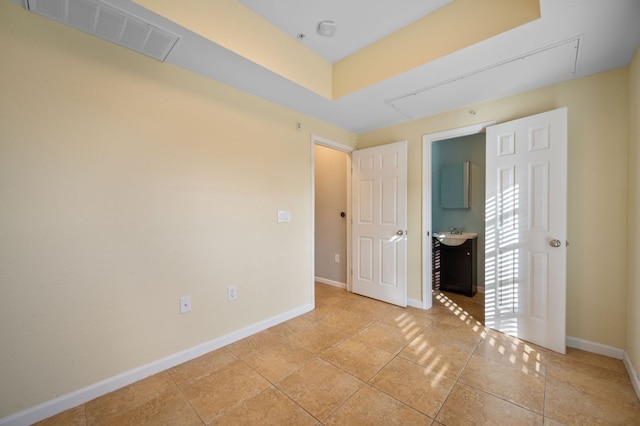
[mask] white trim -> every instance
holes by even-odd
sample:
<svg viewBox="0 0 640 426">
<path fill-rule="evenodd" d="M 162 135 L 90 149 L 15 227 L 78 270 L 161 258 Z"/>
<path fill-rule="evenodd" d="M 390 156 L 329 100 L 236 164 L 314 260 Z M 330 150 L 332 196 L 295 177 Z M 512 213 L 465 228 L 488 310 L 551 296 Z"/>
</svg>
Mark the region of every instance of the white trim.
<svg viewBox="0 0 640 426">
<path fill-rule="evenodd" d="M 347 219 L 346 254 L 347 280 L 346 287 L 347 291 L 352 292 L 352 213 L 352 160 L 351 153 L 347 153 L 346 170 L 346 177 L 347 190 L 346 188 L 347 205 L 346 209 Z"/>
<path fill-rule="evenodd" d="M 321 283 L 340 288 L 345 289 L 347 289 L 347 284 L 319 277 L 315 277 L 315 281 Z"/>
<path fill-rule="evenodd" d="M 566 345 L 569 347 L 582 350 L 616 359 L 622 360 L 624 364 L 637 396 L 640 401 L 640 377 L 632 364 L 627 353 L 622 349 L 599 343 L 593 342 L 578 338 L 567 336 L 566 339 Z"/>
<path fill-rule="evenodd" d="M 350 146 L 339 143 L 317 135 L 312 134 L 311 136 L 312 144 L 316 144 L 320 145 L 341 151 L 348 153 L 354 152 L 355 148 Z"/>
<path fill-rule="evenodd" d="M 310 218 L 310 258 L 311 280 L 309 289 L 311 302 L 315 307 L 315 280 L 314 282 L 315 274 L 315 220 L 316 222 L 315 213 L 315 137 L 312 133 L 310 140 L 310 165 L 311 173 L 310 180 L 311 185 L 310 192 Z"/>
<path fill-rule="evenodd" d="M 273 317 L 186 350 L 177 353 L 106 379 L 86 387 L 0 419 L 0 426 L 19 426 L 32 424 L 82 404 L 143 379 L 196 358 L 227 345 L 313 310 L 313 304 L 309 304 Z"/>
<path fill-rule="evenodd" d="M 593 353 L 621 360 L 624 358 L 624 350 L 607 345 L 578 338 L 569 336 L 566 336 L 566 346 L 569 347 L 582 350 Z"/>
<path fill-rule="evenodd" d="M 432 254 L 431 245 L 431 214 L 432 210 L 431 189 L 431 153 L 432 143 L 437 141 L 455 138 L 480 133 L 484 131 L 488 126 L 495 124 L 495 121 L 489 121 L 464 127 L 423 135 L 422 151 L 423 155 L 422 164 L 422 271 L 422 294 L 423 300 L 420 302 L 422 309 L 430 309 L 432 305 L 431 270 L 431 258 Z"/>
<path fill-rule="evenodd" d="M 623 360 L 631 381 L 635 390 L 639 400 L 640 398 L 640 378 L 637 372 L 633 366 L 629 357 L 625 351 Z"/>
<path fill-rule="evenodd" d="M 408 298 L 407 301 L 407 305 L 410 307 L 418 308 L 419 309 L 429 309 L 424 307 L 423 301 L 416 299 Z"/>
</svg>

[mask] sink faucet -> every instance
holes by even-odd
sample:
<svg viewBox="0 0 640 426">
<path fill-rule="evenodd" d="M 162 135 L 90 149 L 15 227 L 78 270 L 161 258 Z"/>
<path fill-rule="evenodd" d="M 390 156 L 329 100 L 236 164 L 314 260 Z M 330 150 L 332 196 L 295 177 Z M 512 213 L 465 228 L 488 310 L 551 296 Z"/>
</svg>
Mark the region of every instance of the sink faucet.
<svg viewBox="0 0 640 426">
<path fill-rule="evenodd" d="M 456 235 L 462 234 L 464 228 L 460 228 L 452 227 L 454 228 L 449 228 L 451 233 L 451 234 Z"/>
</svg>

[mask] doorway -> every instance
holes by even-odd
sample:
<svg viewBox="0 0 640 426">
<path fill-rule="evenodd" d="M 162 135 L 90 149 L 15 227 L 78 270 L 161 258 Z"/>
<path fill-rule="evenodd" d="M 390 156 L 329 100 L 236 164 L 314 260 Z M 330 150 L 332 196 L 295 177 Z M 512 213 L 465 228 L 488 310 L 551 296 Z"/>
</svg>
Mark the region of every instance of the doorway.
<svg viewBox="0 0 640 426">
<path fill-rule="evenodd" d="M 440 140 L 432 143 L 431 167 L 432 221 L 431 227 L 433 234 L 454 231 L 472 237 L 461 245 L 449 246 L 432 237 L 434 248 L 434 266 L 432 285 L 436 300 L 441 303 L 453 302 L 480 322 L 484 323 L 485 302 L 484 304 L 485 262 L 484 250 L 485 242 L 485 187 L 486 141 L 485 132 L 455 138 Z M 464 181 L 458 179 L 458 173 L 465 165 Z"/>
<path fill-rule="evenodd" d="M 422 227 L 422 251 L 423 255 L 422 260 L 423 270 L 422 283 L 422 299 L 423 309 L 428 309 L 432 307 L 433 294 L 432 285 L 432 232 L 437 232 L 441 230 L 433 228 L 433 210 L 435 201 L 432 193 L 433 177 L 432 172 L 433 150 L 434 144 L 440 141 L 460 138 L 483 133 L 488 126 L 495 124 L 495 122 L 491 121 L 461 128 L 448 130 L 423 136 L 422 186 L 423 190 L 422 195 L 423 202 Z"/>
<path fill-rule="evenodd" d="M 473 134 L 487 129 L 486 148 L 485 271 L 485 322 L 488 327 L 562 353 L 566 351 L 566 232 L 567 108 L 560 108 L 492 126 L 481 125 L 423 136 L 423 289 L 427 304 L 434 295 L 431 287 L 432 261 L 433 214 L 432 209 L 434 201 L 431 191 L 431 169 L 434 143 L 446 139 Z M 445 245 L 444 239 L 453 237 L 448 234 L 437 238 Z"/>
<path fill-rule="evenodd" d="M 346 191 L 347 187 L 347 172 L 348 154 L 338 150 L 315 144 L 315 281 L 346 288 L 347 278 L 346 260 L 347 256 L 347 226 L 346 208 L 348 203 Z"/>
<path fill-rule="evenodd" d="M 312 175 L 312 198 L 313 254 L 312 258 L 313 272 L 312 292 L 314 287 L 314 281 L 346 289 L 351 291 L 351 241 L 349 237 L 351 233 L 351 153 L 354 148 L 312 134 L 311 141 Z"/>
<path fill-rule="evenodd" d="M 315 281 L 343 288 L 350 292 L 355 291 L 354 277 L 358 277 L 358 293 L 376 299 L 403 306 L 407 306 L 406 275 L 406 242 L 407 142 L 403 141 L 357 151 L 359 155 L 367 158 L 358 157 L 358 172 L 371 172 L 383 175 L 372 177 L 365 183 L 353 179 L 354 166 L 351 154 L 356 152 L 355 148 L 337 143 L 312 134 L 311 140 L 312 220 L 312 300 L 315 301 L 313 291 Z M 317 198 L 318 193 L 316 180 L 322 177 L 315 170 L 321 166 L 315 159 L 328 153 L 347 160 L 341 161 L 337 169 L 344 168 L 346 175 L 346 201 L 331 209 L 325 214 L 319 211 L 326 206 L 316 205 L 322 203 Z M 346 228 L 346 250 L 343 257 L 336 241 L 323 242 L 324 235 L 319 236 L 322 217 L 328 217 L 337 229 Z M 358 211 L 358 229 L 362 232 L 363 224 L 369 224 L 367 212 L 371 212 L 373 223 L 383 225 L 386 232 L 391 224 L 393 232 L 387 232 L 382 236 L 360 235 L 357 239 L 353 234 L 356 222 L 352 217 L 356 204 L 360 207 Z M 327 270 L 326 263 L 341 263 L 344 256 L 346 265 L 346 282 L 320 276 Z M 354 191 L 360 196 L 368 193 L 370 201 L 378 206 L 363 210 L 361 204 L 352 203 Z M 362 255 L 362 247 L 377 237 L 377 243 L 366 246 L 372 248 L 369 258 Z M 361 282 L 368 277 L 361 271 L 375 271 L 365 290 Z M 359 260 L 357 267 L 352 266 L 354 257 Z M 344 267 L 338 267 L 338 274 L 344 271 Z M 385 291 L 379 294 L 375 292 L 384 287 Z M 338 230 L 339 239 L 345 234 Z M 382 267 L 382 261 L 387 261 L 386 267 Z M 352 187 L 358 182 L 357 188 Z M 367 188 L 372 190 L 363 192 Z"/>
</svg>

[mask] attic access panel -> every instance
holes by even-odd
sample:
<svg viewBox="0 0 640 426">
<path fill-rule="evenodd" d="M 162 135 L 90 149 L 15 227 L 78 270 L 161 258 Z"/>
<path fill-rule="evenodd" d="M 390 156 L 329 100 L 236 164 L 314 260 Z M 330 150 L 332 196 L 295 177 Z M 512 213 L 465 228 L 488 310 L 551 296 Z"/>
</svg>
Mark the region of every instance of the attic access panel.
<svg viewBox="0 0 640 426">
<path fill-rule="evenodd" d="M 414 119 L 457 108 L 461 105 L 469 105 L 518 93 L 571 79 L 575 75 L 580 38 L 564 42 L 477 70 L 425 88 L 417 90 L 411 93 L 384 101 L 393 108 L 410 119 Z"/>
<path fill-rule="evenodd" d="M 99 0 L 26 0 L 26 6 L 29 11 L 54 20 L 85 32 L 159 60 L 164 61 L 178 40 L 178 36 L 107 4 Z"/>
</svg>

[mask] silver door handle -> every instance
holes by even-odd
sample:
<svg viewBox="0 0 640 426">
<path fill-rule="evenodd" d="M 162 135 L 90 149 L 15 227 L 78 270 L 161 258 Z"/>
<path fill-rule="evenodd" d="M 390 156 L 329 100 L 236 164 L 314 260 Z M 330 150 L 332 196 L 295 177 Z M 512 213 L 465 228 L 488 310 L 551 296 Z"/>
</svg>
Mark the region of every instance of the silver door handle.
<svg viewBox="0 0 640 426">
<path fill-rule="evenodd" d="M 549 242 L 549 244 L 550 246 L 556 248 L 561 247 L 562 244 L 560 240 L 556 239 L 554 239 Z"/>
<path fill-rule="evenodd" d="M 396 234 L 399 236 L 403 236 L 405 232 L 406 231 L 400 230 L 398 230 Z"/>
</svg>

